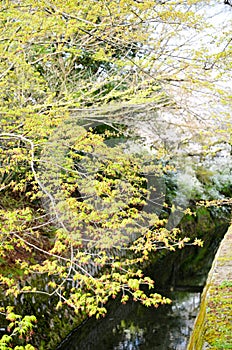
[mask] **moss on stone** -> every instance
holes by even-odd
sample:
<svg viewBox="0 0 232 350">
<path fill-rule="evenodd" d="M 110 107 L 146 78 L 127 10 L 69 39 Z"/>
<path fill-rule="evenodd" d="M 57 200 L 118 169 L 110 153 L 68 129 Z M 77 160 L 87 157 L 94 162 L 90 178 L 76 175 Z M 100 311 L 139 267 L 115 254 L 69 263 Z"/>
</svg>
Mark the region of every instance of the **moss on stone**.
<svg viewBox="0 0 232 350">
<path fill-rule="evenodd" d="M 215 287 L 215 286 L 210 288 L 210 295 L 208 298 L 206 312 L 206 318 L 204 339 L 208 344 L 211 349 L 232 349 L 232 340 L 231 336 L 232 332 L 232 304 L 231 302 L 232 288 L 225 284 Z M 231 284 L 231 281 L 228 282 Z"/>
<path fill-rule="evenodd" d="M 207 282 L 202 295 L 202 299 L 199 313 L 195 323 L 194 329 L 188 346 L 188 350 L 201 350 L 204 344 L 206 349 L 217 350 L 232 349 L 232 304 L 231 300 L 232 290 L 231 267 L 232 257 L 232 227 L 231 225 L 225 236 L 216 255 L 211 269 L 209 273 Z"/>
</svg>

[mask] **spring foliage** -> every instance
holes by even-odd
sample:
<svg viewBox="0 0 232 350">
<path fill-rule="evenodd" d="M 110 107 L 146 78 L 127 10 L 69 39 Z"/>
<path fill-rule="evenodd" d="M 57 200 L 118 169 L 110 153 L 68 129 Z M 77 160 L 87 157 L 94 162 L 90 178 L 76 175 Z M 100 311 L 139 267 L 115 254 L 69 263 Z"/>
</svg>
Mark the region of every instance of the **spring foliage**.
<svg viewBox="0 0 232 350">
<path fill-rule="evenodd" d="M 1 231 L 0 254 L 2 266 L 10 265 L 11 271 L 4 267 L 0 276 L 1 287 L 6 296 L 17 297 L 24 293 L 45 293 L 48 297 L 57 296 L 57 309 L 66 303 L 78 313 L 98 317 L 106 313 L 105 305 L 109 298 L 120 294 L 123 303 L 131 297 L 147 306 L 157 306 L 171 301 L 155 293 L 151 294 L 145 292 L 143 286 L 153 289 L 153 281 L 142 274 L 141 267 L 149 258 L 150 253 L 162 249 L 174 250 L 178 247 L 182 248 L 189 239 L 180 237 L 177 229 L 167 230 L 165 220 L 161 220 L 155 211 L 148 210 L 148 203 L 155 189 L 148 185 L 147 173 L 158 179 L 167 168 L 159 163 L 149 164 L 147 155 L 135 155 L 126 151 L 121 142 L 111 147 L 109 142 L 127 136 L 128 127 L 136 112 L 146 111 L 192 112 L 177 96 L 183 95 L 188 102 L 190 94 L 210 94 L 213 102 L 228 104 L 228 89 L 217 85 L 225 70 L 229 72 L 231 61 L 231 49 L 226 30 L 219 38 L 217 33 L 214 38 L 219 48 L 216 53 L 199 46 L 194 48 L 190 40 L 183 37 L 183 33 L 189 33 L 192 39 L 212 25 L 207 24 L 201 11 L 204 7 L 200 0 L 182 1 L 93 1 L 2 1 L 0 13 L 1 23 L 0 46 L 1 57 L 0 90 L 1 117 L 0 134 L 1 143 L 0 152 L 0 227 Z M 9 308 L 2 311 L 10 322 L 10 328 L 15 327 L 12 334 L 3 336 L 1 343 L 2 349 L 12 348 L 15 335 L 31 337 L 32 326 L 35 320 L 33 316 L 21 316 L 9 312 Z M 38 291 L 33 282 L 38 275 L 43 276 L 49 289 Z M 99 126 L 104 125 L 104 131 L 96 132 Z M 33 349 L 28 344 L 25 349 Z"/>
</svg>

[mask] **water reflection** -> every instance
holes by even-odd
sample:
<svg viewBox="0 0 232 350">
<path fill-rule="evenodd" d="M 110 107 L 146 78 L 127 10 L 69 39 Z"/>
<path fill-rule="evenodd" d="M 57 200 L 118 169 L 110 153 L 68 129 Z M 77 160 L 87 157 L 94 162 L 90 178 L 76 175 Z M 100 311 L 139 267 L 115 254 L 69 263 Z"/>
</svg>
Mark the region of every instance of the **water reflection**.
<svg viewBox="0 0 232 350">
<path fill-rule="evenodd" d="M 126 305 L 117 304 L 114 309 L 110 310 L 106 318 L 98 321 L 91 319 L 78 329 L 57 349 L 62 350 L 127 350 L 167 350 L 171 349 L 180 350 L 185 350 L 191 333 L 196 315 L 200 302 L 200 293 L 178 292 L 173 292 L 170 296 L 173 301 L 172 305 L 159 307 L 158 309 L 146 308 L 140 304 L 136 303 L 129 303 Z"/>
<path fill-rule="evenodd" d="M 132 323 L 129 329 L 128 328 L 122 329 L 122 335 L 123 340 L 119 342 L 119 344 L 114 346 L 113 350 L 138 350 L 140 345 L 144 343 L 145 343 L 144 332 L 144 330 L 136 326 Z M 113 329 L 114 336 L 117 332 L 120 333 L 120 331 L 117 327 Z M 122 325 L 125 322 L 121 321 Z"/>
</svg>

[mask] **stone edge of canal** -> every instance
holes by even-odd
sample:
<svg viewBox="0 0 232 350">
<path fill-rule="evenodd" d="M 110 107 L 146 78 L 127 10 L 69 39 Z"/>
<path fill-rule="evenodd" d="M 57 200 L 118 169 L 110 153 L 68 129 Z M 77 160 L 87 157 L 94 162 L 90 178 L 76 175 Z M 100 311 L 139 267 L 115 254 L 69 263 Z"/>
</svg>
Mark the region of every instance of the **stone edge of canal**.
<svg viewBox="0 0 232 350">
<path fill-rule="evenodd" d="M 232 349 L 232 319 L 232 305 L 231 301 L 232 293 L 232 223 L 222 241 L 215 256 L 212 266 L 208 275 L 207 281 L 202 294 L 200 308 L 198 315 L 195 321 L 194 327 L 188 345 L 187 350 L 223 349 Z"/>
</svg>

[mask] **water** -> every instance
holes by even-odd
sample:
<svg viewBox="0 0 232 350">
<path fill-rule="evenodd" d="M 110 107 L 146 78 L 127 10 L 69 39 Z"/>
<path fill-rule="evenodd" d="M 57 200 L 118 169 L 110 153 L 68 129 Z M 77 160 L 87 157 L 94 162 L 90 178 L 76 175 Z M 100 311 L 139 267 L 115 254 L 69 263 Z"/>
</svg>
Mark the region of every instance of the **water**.
<svg viewBox="0 0 232 350">
<path fill-rule="evenodd" d="M 187 292 L 189 291 L 180 292 L 167 293 L 173 300 L 172 305 L 161 306 L 157 309 L 153 308 L 147 308 L 138 303 L 129 303 L 122 306 L 118 301 L 108 313 L 106 318 L 97 321 L 93 319 L 88 320 L 85 324 L 80 327 L 63 342 L 57 350 L 148 350 L 166 350 L 170 349 L 183 350 L 187 348 L 187 344 L 191 333 L 196 315 L 200 302 L 200 292 Z"/>
</svg>

